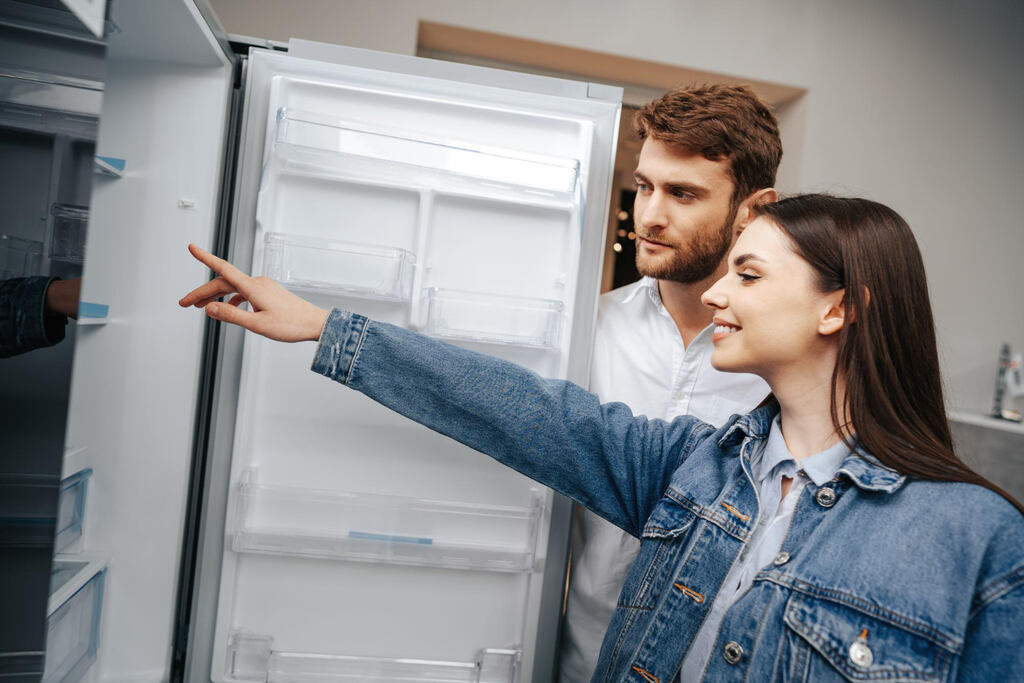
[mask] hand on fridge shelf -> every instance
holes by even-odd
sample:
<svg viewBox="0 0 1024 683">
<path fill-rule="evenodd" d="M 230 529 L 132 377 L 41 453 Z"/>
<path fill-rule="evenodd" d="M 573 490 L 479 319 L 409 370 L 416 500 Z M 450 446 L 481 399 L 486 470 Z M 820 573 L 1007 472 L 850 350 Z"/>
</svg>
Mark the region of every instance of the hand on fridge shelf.
<svg viewBox="0 0 1024 683">
<path fill-rule="evenodd" d="M 194 289 L 179 301 L 179 306 L 204 308 L 210 317 L 237 325 L 273 340 L 289 342 L 306 341 L 317 341 L 329 314 L 327 310 L 318 307 L 293 294 L 270 278 L 249 276 L 228 262 L 209 253 L 194 244 L 189 244 L 188 249 L 194 257 L 218 274 L 216 278 Z M 239 307 L 247 301 L 253 310 L 245 311 Z M 228 295 L 233 295 L 227 302 L 217 300 Z"/>
</svg>

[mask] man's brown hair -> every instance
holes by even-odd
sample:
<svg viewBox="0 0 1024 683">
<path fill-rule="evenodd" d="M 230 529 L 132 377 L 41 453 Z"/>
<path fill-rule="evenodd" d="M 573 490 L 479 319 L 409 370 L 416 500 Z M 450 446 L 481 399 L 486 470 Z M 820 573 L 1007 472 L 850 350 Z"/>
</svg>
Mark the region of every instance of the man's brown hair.
<svg viewBox="0 0 1024 683">
<path fill-rule="evenodd" d="M 757 190 L 774 186 L 776 172 L 783 153 L 776 116 L 747 86 L 702 85 L 676 89 L 648 103 L 633 116 L 634 129 L 641 139 L 651 138 L 688 152 L 701 155 L 711 161 L 727 159 L 734 186 L 732 201 L 734 207 Z"/>
</svg>

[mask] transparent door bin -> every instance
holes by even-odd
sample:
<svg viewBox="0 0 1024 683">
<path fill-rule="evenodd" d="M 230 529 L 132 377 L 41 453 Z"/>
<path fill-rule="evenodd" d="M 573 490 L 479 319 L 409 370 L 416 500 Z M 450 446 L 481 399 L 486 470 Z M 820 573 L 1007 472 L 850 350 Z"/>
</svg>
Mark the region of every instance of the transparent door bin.
<svg viewBox="0 0 1024 683">
<path fill-rule="evenodd" d="M 234 631 L 229 638 L 226 676 L 229 681 L 265 681 L 269 683 L 326 683 L 330 682 L 393 683 L 412 681 L 443 683 L 513 683 L 517 680 L 521 658 L 520 649 L 484 649 L 479 652 L 475 662 L 444 661 L 421 659 L 400 659 L 273 651 L 273 637 Z"/>
<path fill-rule="evenodd" d="M 257 483 L 255 472 L 251 470 L 244 474 L 238 489 L 236 508 L 237 523 L 231 548 L 236 552 L 273 554 L 355 561 L 507 572 L 526 572 L 534 569 L 540 520 L 544 509 L 544 496 L 535 490 L 530 507 L 482 505 L 371 494 L 266 486 Z"/>
<path fill-rule="evenodd" d="M 87 226 L 88 222 L 88 207 L 58 204 L 54 204 L 50 209 L 54 217 L 53 226 L 50 244 L 50 259 L 79 264 L 84 262 Z"/>
<path fill-rule="evenodd" d="M 88 480 L 93 470 L 86 468 L 62 480 L 59 493 L 56 532 L 54 543 L 54 549 L 56 553 L 64 552 L 81 537 L 85 508 Z"/>
<path fill-rule="evenodd" d="M 429 288 L 424 292 L 426 319 L 423 331 L 428 335 L 449 339 L 548 349 L 560 348 L 564 306 L 562 302 L 553 300 L 501 296 L 449 289 Z"/>
<path fill-rule="evenodd" d="M 343 177 L 380 180 L 400 184 L 416 184 L 439 189 L 519 192 L 550 198 L 575 199 L 580 167 L 578 160 L 495 148 L 486 148 L 455 140 L 436 141 L 424 140 L 416 133 L 385 134 L 360 128 L 357 124 L 322 115 L 283 108 L 278 112 L 274 146 L 275 154 L 286 163 L 311 166 L 323 172 L 334 172 Z"/>
<path fill-rule="evenodd" d="M 408 301 L 411 297 L 411 287 L 415 256 L 405 249 L 368 245 L 360 245 L 342 241 L 277 233 L 267 233 L 265 237 L 264 274 L 291 289 L 324 294 L 349 295 L 389 301 Z"/>
<path fill-rule="evenodd" d="M 106 568 L 100 563 L 84 561 L 66 561 L 54 560 L 51 576 L 51 595 L 47 623 L 46 656 L 42 683 L 70 683 L 80 680 L 84 676 L 95 659 L 99 643 L 99 628 Z"/>
<path fill-rule="evenodd" d="M 0 233 L 0 280 L 41 274 L 40 269 L 43 242 L 23 239 Z"/>
</svg>

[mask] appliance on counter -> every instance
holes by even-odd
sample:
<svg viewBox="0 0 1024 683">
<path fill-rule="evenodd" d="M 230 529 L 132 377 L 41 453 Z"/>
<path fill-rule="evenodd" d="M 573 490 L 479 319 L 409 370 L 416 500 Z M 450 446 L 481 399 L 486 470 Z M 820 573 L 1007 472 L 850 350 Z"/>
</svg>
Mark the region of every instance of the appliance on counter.
<svg viewBox="0 0 1024 683">
<path fill-rule="evenodd" d="M 253 681 L 344 680 L 547 681 L 555 671 L 571 512 L 569 501 L 462 445 L 439 436 L 309 371 L 314 345 L 274 343 L 176 307 L 177 299 L 209 275 L 184 249 L 189 241 L 211 248 L 248 271 L 269 276 L 321 305 L 341 307 L 520 363 L 546 376 L 586 383 L 622 91 L 617 88 L 294 40 L 284 45 L 263 42 L 236 56 L 206 6 L 188 0 L 112 4 L 106 85 L 97 150 L 120 162 L 120 174 L 94 183 L 82 299 L 104 307 L 103 321 L 78 336 L 66 442 L 82 448 L 64 471 L 92 470 L 81 539 L 86 565 L 58 567 L 90 574 L 83 605 L 98 605 L 100 618 L 80 622 L 98 630 L 95 661 L 83 676 L 93 681 Z"/>
</svg>

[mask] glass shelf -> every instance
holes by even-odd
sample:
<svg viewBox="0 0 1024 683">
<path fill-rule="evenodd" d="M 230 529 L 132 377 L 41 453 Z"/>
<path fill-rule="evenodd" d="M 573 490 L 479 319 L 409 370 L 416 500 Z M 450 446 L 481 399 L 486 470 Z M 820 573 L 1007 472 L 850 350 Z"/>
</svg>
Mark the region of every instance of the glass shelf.
<svg viewBox="0 0 1024 683">
<path fill-rule="evenodd" d="M 98 175 L 118 178 L 122 177 L 126 166 L 126 160 L 120 158 L 100 156 L 94 157 L 93 171 Z"/>
<path fill-rule="evenodd" d="M 79 305 L 77 323 L 79 325 L 105 325 L 109 320 L 109 305 L 80 301 Z"/>
<path fill-rule="evenodd" d="M 4 234 L 0 234 L 0 280 L 39 274 L 42 253 L 43 243 L 39 241 L 22 239 Z"/>
<path fill-rule="evenodd" d="M 61 481 L 59 498 L 54 552 L 64 552 L 76 541 L 81 537 L 85 508 L 88 479 L 92 473 L 92 469 L 88 468 L 77 472 Z"/>
<path fill-rule="evenodd" d="M 513 683 L 517 678 L 521 657 L 520 649 L 484 649 L 479 652 L 475 662 L 468 662 L 349 656 L 274 651 L 272 637 L 242 632 L 233 632 L 229 638 L 226 676 L 233 681 L 265 681 L 269 683 L 325 683 L 329 682 L 394 683 L 402 681 L 417 681 L 429 683 Z"/>
<path fill-rule="evenodd" d="M 535 490 L 530 507 L 483 505 L 360 493 L 267 486 L 258 484 L 255 470 L 247 470 L 238 486 L 236 505 L 236 528 L 231 549 L 241 553 L 260 553 L 384 563 L 507 572 L 524 572 L 534 570 L 539 524 L 544 508 L 544 495 Z"/>
<path fill-rule="evenodd" d="M 264 274 L 291 289 L 317 293 L 346 294 L 391 301 L 408 301 L 411 297 L 410 290 L 415 259 L 412 253 L 403 249 L 369 245 L 360 245 L 343 241 L 268 232 L 265 236 Z"/>
<path fill-rule="evenodd" d="M 416 133 L 388 134 L 362 129 L 356 124 L 317 114 L 283 108 L 278 112 L 274 146 L 275 155 L 287 164 L 307 165 L 320 170 L 360 180 L 376 179 L 402 185 L 420 185 L 440 190 L 480 192 L 511 192 L 545 198 L 575 201 L 580 167 L 578 160 L 492 148 L 484 148 L 457 141 L 438 142 L 412 138 Z"/>
<path fill-rule="evenodd" d="M 424 306 L 426 310 L 426 321 L 423 331 L 428 335 L 449 339 L 550 349 L 560 347 L 564 305 L 561 301 L 504 296 L 448 289 L 429 288 L 424 291 Z"/>
<path fill-rule="evenodd" d="M 53 562 L 51 574 L 51 593 L 47 624 L 46 658 L 44 668 L 43 683 L 71 683 L 82 678 L 95 659 L 99 643 L 99 630 L 106 568 L 104 562 L 93 560 L 68 560 L 58 557 Z"/>
<path fill-rule="evenodd" d="M 55 204 L 50 208 L 54 218 L 50 244 L 50 258 L 54 260 L 80 264 L 84 262 L 87 227 L 89 214 L 88 207 L 59 204 Z"/>
</svg>

